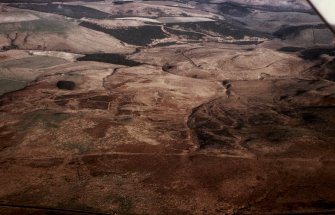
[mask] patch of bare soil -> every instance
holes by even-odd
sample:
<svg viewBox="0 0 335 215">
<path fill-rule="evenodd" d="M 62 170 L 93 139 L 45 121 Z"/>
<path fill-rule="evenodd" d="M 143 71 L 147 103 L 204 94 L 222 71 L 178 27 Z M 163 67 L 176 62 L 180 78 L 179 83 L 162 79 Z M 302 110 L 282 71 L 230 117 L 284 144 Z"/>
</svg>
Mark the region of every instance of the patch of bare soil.
<svg viewBox="0 0 335 215">
<path fill-rule="evenodd" d="M 99 95 L 89 94 L 83 93 L 85 94 L 73 94 L 69 95 L 59 96 L 55 98 L 55 103 L 61 106 L 65 106 L 71 102 L 71 104 L 75 103 L 78 104 L 77 107 L 79 109 L 85 109 L 83 108 L 92 109 L 98 109 L 107 110 L 109 107 L 110 103 L 113 99 L 114 97 L 107 95 Z"/>
<path fill-rule="evenodd" d="M 0 55 L 0 60 L 3 60 L 8 59 L 8 56 L 4 55 Z"/>
<path fill-rule="evenodd" d="M 12 144 L 15 140 L 15 131 L 14 131 L 10 129 L 6 126 L 4 126 L 0 128 L 0 137 L 2 141 L 1 140 L 0 150 L 2 150 L 8 147 L 12 146 Z"/>
<path fill-rule="evenodd" d="M 103 119 L 103 118 L 101 119 L 95 119 L 94 122 L 97 123 L 93 126 L 95 127 L 85 129 L 85 133 L 86 132 L 91 136 L 95 138 L 102 138 L 106 136 L 106 133 L 110 127 L 112 127 L 114 123 L 107 119 Z"/>
</svg>

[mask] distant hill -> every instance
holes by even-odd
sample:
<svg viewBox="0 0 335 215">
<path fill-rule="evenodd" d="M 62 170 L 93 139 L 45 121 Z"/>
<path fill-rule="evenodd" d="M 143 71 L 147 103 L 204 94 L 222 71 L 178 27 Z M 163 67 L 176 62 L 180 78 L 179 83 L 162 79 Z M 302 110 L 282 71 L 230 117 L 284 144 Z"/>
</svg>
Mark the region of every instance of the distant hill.
<svg viewBox="0 0 335 215">
<path fill-rule="evenodd" d="M 77 1 L 75 0 L 0 0 L 0 3 L 44 3 L 61 2 L 66 2 Z M 87 2 L 92 2 L 103 1 L 101 0 L 82 0 L 80 1 Z"/>
<path fill-rule="evenodd" d="M 310 9 L 310 5 L 304 0 L 283 0 L 279 1 L 269 0 L 212 0 L 208 2 L 215 3 L 230 2 L 234 2 L 242 4 L 253 5 L 270 5 L 274 7 L 284 7 L 298 9 L 296 8 L 305 9 Z"/>
<path fill-rule="evenodd" d="M 285 0 L 281 1 L 267 0 L 212 0 L 211 3 L 219 3 L 217 4 L 226 3 L 234 3 L 245 7 L 246 8 L 254 9 L 271 11 L 276 12 L 281 12 L 285 11 L 289 12 L 291 11 L 309 13 L 314 13 L 314 12 L 310 6 L 307 2 L 308 1 L 298 0 Z"/>
</svg>

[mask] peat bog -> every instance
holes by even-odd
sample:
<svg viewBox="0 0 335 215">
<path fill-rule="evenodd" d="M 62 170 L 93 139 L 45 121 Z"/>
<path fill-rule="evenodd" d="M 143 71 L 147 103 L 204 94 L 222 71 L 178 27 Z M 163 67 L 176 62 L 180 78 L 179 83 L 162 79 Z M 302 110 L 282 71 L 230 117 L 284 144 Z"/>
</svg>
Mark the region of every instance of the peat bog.
<svg viewBox="0 0 335 215">
<path fill-rule="evenodd" d="M 308 60 L 315 60 L 319 58 L 322 55 L 327 54 L 325 55 L 335 56 L 335 48 L 309 48 L 311 49 L 306 49 L 300 52 L 300 55 L 303 59 Z"/>
<path fill-rule="evenodd" d="M 68 90 L 73 90 L 75 88 L 76 84 L 72 81 L 58 81 L 57 84 L 56 84 L 59 89 Z"/>
<path fill-rule="evenodd" d="M 139 46 L 144 46 L 148 45 L 155 39 L 162 39 L 167 37 L 167 36 L 162 30 L 160 26 L 149 25 L 143 26 L 133 27 L 108 29 L 96 24 L 88 22 L 84 22 L 80 23 L 80 27 L 81 26 L 98 31 L 106 33 L 126 43 Z"/>
<path fill-rule="evenodd" d="M 232 24 L 224 22 L 217 21 L 215 22 L 210 22 L 188 23 L 178 23 L 178 25 L 174 24 L 168 24 L 166 25 L 170 27 L 177 26 L 181 29 L 186 31 L 201 32 L 199 33 L 209 34 L 215 36 L 215 35 L 226 36 L 230 36 L 236 39 L 242 39 L 246 36 L 252 37 L 269 38 L 273 38 L 270 34 L 263 32 L 258 31 L 249 29 L 242 26 L 243 25 Z"/>
<path fill-rule="evenodd" d="M 78 58 L 77 60 L 80 61 L 94 61 L 108 63 L 114 64 L 123 65 L 131 67 L 134 66 L 138 66 L 142 64 L 142 63 L 133 60 L 127 59 L 128 58 L 124 55 L 120 54 L 110 54 L 102 53 L 99 53 L 95 54 L 88 54 L 83 57 Z"/>
<path fill-rule="evenodd" d="M 75 5 L 55 4 L 9 4 L 9 6 L 14 7 L 16 7 L 22 9 L 26 9 L 33 10 L 41 12 L 52 13 L 69 17 L 73 18 L 80 19 L 84 17 L 88 18 L 101 19 L 107 19 L 111 17 L 111 14 L 106 13 L 95 9 L 79 5 Z"/>
</svg>

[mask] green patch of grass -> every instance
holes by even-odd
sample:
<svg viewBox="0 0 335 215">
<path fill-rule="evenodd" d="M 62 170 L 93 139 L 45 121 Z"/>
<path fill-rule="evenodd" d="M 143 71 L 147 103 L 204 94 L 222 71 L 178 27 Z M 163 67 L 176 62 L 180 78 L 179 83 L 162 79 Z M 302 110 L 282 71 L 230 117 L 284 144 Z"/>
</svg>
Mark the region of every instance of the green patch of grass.
<svg viewBox="0 0 335 215">
<path fill-rule="evenodd" d="M 13 60 L 2 62 L 0 63 L 0 67 L 5 68 L 9 68 L 11 67 L 16 68 L 14 67 L 21 68 L 26 68 L 37 69 L 49 67 L 61 64 L 63 64 L 69 62 L 61 58 L 46 56 L 31 56 L 33 57 L 28 57 L 20 59 Z"/>
<path fill-rule="evenodd" d="M 46 32 L 62 34 L 66 32 L 69 28 L 69 23 L 63 22 L 57 20 L 45 19 L 40 19 L 38 20 L 29 21 L 25 22 L 9 23 L 4 23 L 0 24 L 0 33 L 23 32 Z"/>
<path fill-rule="evenodd" d="M 27 86 L 27 82 L 23 81 L 12 80 L 4 79 L 0 79 L 0 96 L 4 95 L 6 93 L 22 89 L 26 87 Z"/>
<path fill-rule="evenodd" d="M 40 125 L 44 128 L 58 128 L 62 122 L 70 117 L 70 114 L 66 113 L 58 112 L 52 112 L 51 110 L 45 109 L 46 110 L 42 109 L 43 110 L 37 110 L 32 112 L 26 113 L 21 116 L 21 121 L 19 125 L 19 129 L 24 130 Z"/>
</svg>

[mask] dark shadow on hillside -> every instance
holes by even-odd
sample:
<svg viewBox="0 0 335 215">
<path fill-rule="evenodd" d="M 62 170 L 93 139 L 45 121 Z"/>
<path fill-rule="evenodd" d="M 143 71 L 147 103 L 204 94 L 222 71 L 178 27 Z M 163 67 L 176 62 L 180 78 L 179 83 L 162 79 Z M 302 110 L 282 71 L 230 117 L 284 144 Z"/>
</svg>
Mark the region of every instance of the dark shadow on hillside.
<svg viewBox="0 0 335 215">
<path fill-rule="evenodd" d="M 160 26 L 153 26 L 151 25 L 135 27 L 119 28 L 111 29 L 105 28 L 99 25 L 93 23 L 87 22 L 83 22 L 79 25 L 93 30 L 94 30 L 106 33 L 126 43 L 134 45 L 143 46 L 149 45 L 154 39 L 162 39 L 166 37 L 167 36 L 162 30 Z"/>
<path fill-rule="evenodd" d="M 119 54 L 113 54 L 99 53 L 97 54 L 88 54 L 83 57 L 78 58 L 77 60 L 80 61 L 94 61 L 108 63 L 121 65 L 130 66 L 137 66 L 142 64 L 139 62 L 127 59 L 125 55 Z"/>
</svg>

